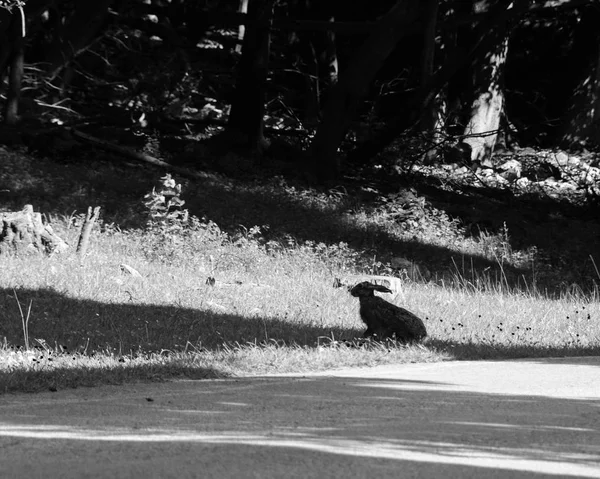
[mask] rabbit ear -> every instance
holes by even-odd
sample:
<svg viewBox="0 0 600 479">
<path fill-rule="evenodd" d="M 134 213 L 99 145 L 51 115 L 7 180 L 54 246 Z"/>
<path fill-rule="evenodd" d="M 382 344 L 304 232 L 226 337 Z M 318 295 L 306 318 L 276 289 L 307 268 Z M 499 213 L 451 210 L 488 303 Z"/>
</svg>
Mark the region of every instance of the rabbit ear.
<svg viewBox="0 0 600 479">
<path fill-rule="evenodd" d="M 388 293 L 392 293 L 392 290 L 382 285 L 373 284 L 375 285 L 371 285 L 371 289 L 372 289 L 375 291 L 383 292 Z"/>
<path fill-rule="evenodd" d="M 360 282 L 360 283 L 353 285 L 348 286 L 348 290 L 351 294 L 355 296 L 364 295 L 369 295 L 372 290 L 372 284 L 368 282 Z"/>
<path fill-rule="evenodd" d="M 369 281 L 364 281 L 354 286 L 352 289 L 357 290 L 377 291 L 381 292 L 392 293 L 392 291 L 388 288 L 382 285 L 380 285 L 368 282 Z"/>
</svg>

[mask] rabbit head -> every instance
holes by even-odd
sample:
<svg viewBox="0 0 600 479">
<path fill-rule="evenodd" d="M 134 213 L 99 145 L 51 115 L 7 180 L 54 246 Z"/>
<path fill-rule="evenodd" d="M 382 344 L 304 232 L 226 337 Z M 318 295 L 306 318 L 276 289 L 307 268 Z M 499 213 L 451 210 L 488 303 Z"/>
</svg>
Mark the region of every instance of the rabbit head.
<svg viewBox="0 0 600 479">
<path fill-rule="evenodd" d="M 390 289 L 384 286 L 375 284 L 368 282 L 362 282 L 357 284 L 350 289 L 350 294 L 354 297 L 370 297 L 374 296 L 374 291 L 389 293 L 393 293 Z"/>
</svg>

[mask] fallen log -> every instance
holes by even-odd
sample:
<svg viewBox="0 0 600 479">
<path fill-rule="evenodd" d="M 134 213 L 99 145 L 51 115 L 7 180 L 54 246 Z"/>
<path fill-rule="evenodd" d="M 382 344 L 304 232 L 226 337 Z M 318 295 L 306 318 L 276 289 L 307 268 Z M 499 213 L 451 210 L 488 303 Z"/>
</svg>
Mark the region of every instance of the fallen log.
<svg viewBox="0 0 600 479">
<path fill-rule="evenodd" d="M 177 173 L 182 176 L 194 179 L 203 179 L 207 177 L 206 173 L 197 172 L 189 169 L 176 166 L 163 161 L 150 155 L 136 151 L 130 148 L 120 146 L 84 133 L 71 127 L 70 131 L 76 139 L 92 144 L 107 151 L 113 152 L 130 159 L 145 162 L 153 165 L 158 166 Z"/>
</svg>

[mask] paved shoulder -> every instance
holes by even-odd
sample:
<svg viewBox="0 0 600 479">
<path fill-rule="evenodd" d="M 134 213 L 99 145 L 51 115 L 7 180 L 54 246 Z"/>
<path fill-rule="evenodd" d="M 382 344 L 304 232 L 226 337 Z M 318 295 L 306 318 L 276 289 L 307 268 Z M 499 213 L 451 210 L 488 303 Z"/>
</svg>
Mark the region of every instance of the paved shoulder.
<svg viewBox="0 0 600 479">
<path fill-rule="evenodd" d="M 364 369 L 352 369 L 301 376 L 285 376 L 231 380 L 189 381 L 85 389 L 33 395 L 0 396 L 0 461 L 3 477 L 216 477 L 494 477 L 600 477 L 600 358 L 566 358 L 551 360 L 457 362 L 387 366 Z"/>
<path fill-rule="evenodd" d="M 466 391 L 495 394 L 536 395 L 559 398 L 600 399 L 600 357 L 568 357 L 566 358 L 549 358 L 493 361 L 470 361 L 401 365 L 384 365 L 373 368 L 347 369 L 330 372 L 313 373 L 315 377 L 363 377 L 367 379 L 380 379 L 414 380 L 430 383 L 417 387 L 425 389 L 456 391 Z M 411 387 L 406 383 L 405 388 Z"/>
</svg>

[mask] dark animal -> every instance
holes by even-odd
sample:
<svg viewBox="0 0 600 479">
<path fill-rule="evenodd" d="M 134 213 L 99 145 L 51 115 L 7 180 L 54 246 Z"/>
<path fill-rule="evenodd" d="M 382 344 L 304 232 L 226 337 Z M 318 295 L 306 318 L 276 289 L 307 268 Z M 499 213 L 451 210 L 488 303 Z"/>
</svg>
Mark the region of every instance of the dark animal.
<svg viewBox="0 0 600 479">
<path fill-rule="evenodd" d="M 407 310 L 390 303 L 379 297 L 374 295 L 374 291 L 387 292 L 393 292 L 387 287 L 366 282 L 360 282 L 350 289 L 351 295 L 360 299 L 360 317 L 367 327 L 364 337 L 368 337 L 376 335 L 378 339 L 393 338 L 405 342 L 420 341 L 428 335 L 423 321 L 415 315 Z"/>
</svg>

